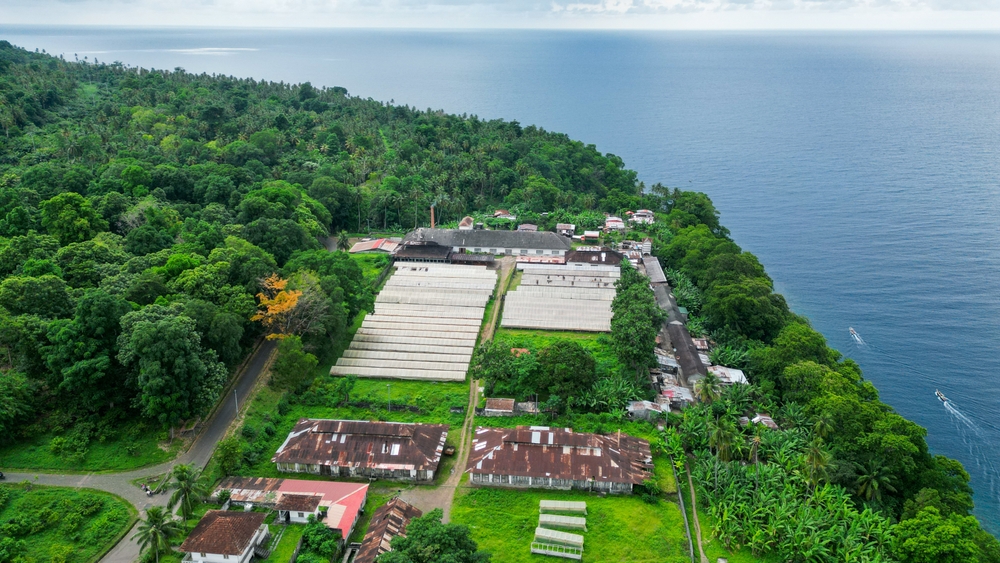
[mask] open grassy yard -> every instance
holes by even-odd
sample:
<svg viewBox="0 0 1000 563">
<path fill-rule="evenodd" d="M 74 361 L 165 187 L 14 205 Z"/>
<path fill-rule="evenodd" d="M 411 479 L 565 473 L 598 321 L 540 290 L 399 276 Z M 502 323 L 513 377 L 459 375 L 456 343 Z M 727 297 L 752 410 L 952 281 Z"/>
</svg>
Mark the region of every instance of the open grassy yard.
<svg viewBox="0 0 1000 563">
<path fill-rule="evenodd" d="M 133 427 L 127 430 L 113 430 L 103 439 L 90 439 L 84 448 L 80 449 L 72 445 L 60 448 L 58 444 L 62 439 L 72 443 L 73 437 L 72 430 L 59 434 L 48 433 L 0 447 L 0 463 L 5 469 L 50 472 L 120 472 L 157 464 L 173 459 L 177 454 L 183 442 L 179 439 L 166 446 L 168 435 L 166 430 L 145 426 Z"/>
<path fill-rule="evenodd" d="M 602 333 L 567 331 L 553 331 L 503 328 L 497 330 L 496 337 L 505 337 L 510 339 L 515 347 L 527 348 L 536 351 L 546 347 L 560 340 L 573 340 L 592 353 L 597 363 L 598 373 L 607 373 L 618 369 L 619 362 L 612 349 L 609 335 Z"/>
<path fill-rule="evenodd" d="M 0 485 L 0 538 L 10 537 L 15 541 L 13 553 L 7 552 L 11 561 L 70 563 L 88 563 L 100 559 L 130 528 L 137 517 L 135 509 L 121 498 L 111 494 L 92 490 L 32 485 Z"/>
<path fill-rule="evenodd" d="M 587 521 L 588 532 L 584 532 L 584 562 L 661 563 L 682 563 L 689 562 L 681 512 L 675 503 L 664 500 L 653 506 L 634 496 L 601 496 L 584 492 L 472 488 L 460 489 L 451 513 L 451 522 L 467 525 L 480 547 L 492 552 L 494 563 L 542 562 L 555 560 L 545 556 L 530 554 L 530 547 L 538 521 L 539 500 L 586 501 L 588 510 Z"/>
<path fill-rule="evenodd" d="M 305 525 L 293 524 L 286 525 L 274 525 L 270 526 L 271 534 L 276 535 L 280 532 L 283 532 L 277 544 L 273 549 L 270 556 L 263 561 L 270 563 L 288 563 L 297 545 L 305 530 Z"/>
</svg>

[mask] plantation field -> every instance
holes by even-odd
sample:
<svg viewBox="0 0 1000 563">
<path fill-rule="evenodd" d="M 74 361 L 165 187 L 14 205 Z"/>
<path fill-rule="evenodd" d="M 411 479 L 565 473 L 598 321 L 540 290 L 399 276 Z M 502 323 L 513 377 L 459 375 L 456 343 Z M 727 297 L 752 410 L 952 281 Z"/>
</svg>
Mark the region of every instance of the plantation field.
<svg viewBox="0 0 1000 563">
<path fill-rule="evenodd" d="M 492 552 L 492 563 L 538 563 L 557 560 L 529 553 L 538 519 L 539 500 L 586 501 L 588 510 L 587 521 L 588 531 L 584 532 L 584 562 L 661 563 L 684 563 L 689 561 L 682 516 L 676 504 L 663 500 L 654 505 L 646 503 L 636 496 L 601 496 L 584 492 L 472 488 L 460 489 L 451 512 L 451 522 L 469 526 L 473 538 L 481 548 Z"/>
<path fill-rule="evenodd" d="M 7 557 L 3 561 L 49 561 L 55 563 L 88 563 L 100 559 L 131 527 L 137 517 L 135 509 L 123 499 L 111 494 L 92 490 L 32 485 L 0 485 L 0 543 L 4 548 L 0 552 Z"/>
</svg>

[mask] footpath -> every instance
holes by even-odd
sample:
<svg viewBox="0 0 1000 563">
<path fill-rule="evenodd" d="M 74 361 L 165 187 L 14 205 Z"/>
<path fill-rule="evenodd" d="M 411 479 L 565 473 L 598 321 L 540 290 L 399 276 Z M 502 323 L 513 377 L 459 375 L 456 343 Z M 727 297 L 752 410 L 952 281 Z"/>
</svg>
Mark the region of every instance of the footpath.
<svg viewBox="0 0 1000 563">
<path fill-rule="evenodd" d="M 131 483 L 135 480 L 170 472 L 175 465 L 189 464 L 200 470 L 206 466 L 216 447 L 238 415 L 237 401 L 242 407 L 277 347 L 274 341 L 265 341 L 256 351 L 239 374 L 235 383 L 222 399 L 218 408 L 187 450 L 172 461 L 122 473 L 82 474 L 18 473 L 7 471 L 6 476 L 9 482 L 28 481 L 35 484 L 56 486 L 93 488 L 115 494 L 125 499 L 138 509 L 141 518 L 149 507 L 166 505 L 170 494 L 148 495 Z M 101 563 L 133 563 L 139 559 L 140 550 L 138 544 L 132 539 L 136 530 L 135 525 L 124 538 L 101 559 Z"/>
</svg>

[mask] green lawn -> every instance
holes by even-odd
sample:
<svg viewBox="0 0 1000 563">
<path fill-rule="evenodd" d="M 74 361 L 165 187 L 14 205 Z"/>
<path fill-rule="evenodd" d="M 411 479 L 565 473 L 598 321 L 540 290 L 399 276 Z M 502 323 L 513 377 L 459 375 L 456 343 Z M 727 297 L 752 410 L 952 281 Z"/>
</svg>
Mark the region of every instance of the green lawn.
<svg viewBox="0 0 1000 563">
<path fill-rule="evenodd" d="M 111 431 L 104 440 L 92 439 L 86 447 L 84 455 L 74 455 L 75 448 L 70 452 L 52 448 L 54 438 L 67 438 L 70 432 L 41 434 L 27 440 L 16 442 L 0 448 L 0 465 L 6 469 L 56 472 L 67 471 L 120 472 L 157 464 L 173 459 L 177 455 L 182 443 L 180 439 L 167 446 L 161 447 L 168 439 L 167 431 L 139 424 L 127 430 Z"/>
<path fill-rule="evenodd" d="M 362 253 L 351 255 L 351 258 L 359 265 L 366 280 L 373 282 L 384 268 L 388 261 L 388 256 L 381 253 Z"/>
<path fill-rule="evenodd" d="M 99 560 L 131 527 L 137 516 L 135 509 L 121 498 L 111 494 L 94 490 L 32 485 L 0 485 L 0 538 L 11 537 L 24 544 L 14 549 L 22 555 L 23 560 L 11 553 L 11 559 L 29 562 L 86 563 Z"/>
<path fill-rule="evenodd" d="M 634 496 L 601 496 L 584 492 L 567 491 L 517 490 L 486 488 L 460 489 L 451 512 L 451 522 L 467 525 L 479 546 L 493 554 L 492 563 L 546 562 L 555 560 L 545 556 L 530 554 L 530 547 L 538 521 L 540 499 L 586 501 L 588 510 L 587 521 L 588 532 L 584 532 L 584 562 L 663 563 L 689 563 L 681 513 L 674 503 L 663 500 L 653 506 Z"/>
<path fill-rule="evenodd" d="M 610 338 L 607 334 L 588 332 L 535 330 L 527 329 L 515 329 L 499 328 L 496 333 L 496 337 L 508 337 L 516 347 L 526 348 L 537 351 L 550 345 L 559 340 L 573 340 L 591 352 L 597 362 L 598 372 L 610 372 L 618 369 L 619 362 L 613 351 Z"/>
<path fill-rule="evenodd" d="M 272 553 L 265 561 L 269 563 L 288 563 L 297 545 L 305 530 L 305 525 L 289 524 L 287 525 L 274 525 L 270 526 L 271 533 L 275 535 L 284 530 L 277 545 L 273 549 Z"/>
</svg>

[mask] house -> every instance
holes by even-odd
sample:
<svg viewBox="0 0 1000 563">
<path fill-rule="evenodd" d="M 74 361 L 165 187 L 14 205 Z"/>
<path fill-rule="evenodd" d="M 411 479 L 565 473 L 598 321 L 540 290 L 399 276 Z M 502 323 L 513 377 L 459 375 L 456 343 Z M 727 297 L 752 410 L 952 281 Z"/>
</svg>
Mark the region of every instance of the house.
<svg viewBox="0 0 1000 563">
<path fill-rule="evenodd" d="M 584 234 L 580 238 L 581 242 L 595 241 L 599 241 L 601 235 L 600 231 L 584 231 Z"/>
<path fill-rule="evenodd" d="M 369 527 L 362 542 L 359 552 L 354 558 L 353 563 L 374 563 L 377 557 L 383 553 L 391 551 L 391 540 L 398 536 L 405 536 L 406 527 L 412 519 L 422 516 L 422 511 L 398 498 L 394 497 L 375 511 L 369 523 Z"/>
<path fill-rule="evenodd" d="M 334 477 L 360 477 L 417 481 L 432 481 L 440 462 L 448 431 L 448 425 L 345 420 L 301 419 L 272 458 L 279 471 L 309 473 Z"/>
<path fill-rule="evenodd" d="M 739 384 L 748 384 L 748 381 L 743 371 L 738 369 L 721 366 L 709 365 L 707 371 L 717 376 L 722 384 L 726 385 Z"/>
<path fill-rule="evenodd" d="M 618 266 L 622 259 L 622 254 L 609 249 L 593 250 L 585 250 L 577 249 L 569 252 L 566 257 L 566 263 L 570 266 Z"/>
<path fill-rule="evenodd" d="M 538 230 L 537 225 L 531 224 L 522 224 L 518 226 L 517 230 L 523 232 L 537 232 Z"/>
<path fill-rule="evenodd" d="M 541 426 L 521 426 L 514 428 L 476 428 L 466 471 L 470 473 L 470 481 L 477 485 L 507 487 L 593 490 L 614 493 L 631 493 L 634 485 L 638 485 L 648 478 L 652 469 L 651 449 L 648 442 L 619 432 L 609 435 L 575 433 L 570 428 L 552 428 Z"/>
<path fill-rule="evenodd" d="M 627 406 L 627 410 L 630 418 L 637 419 L 642 419 L 649 420 L 655 418 L 659 418 L 663 416 L 664 412 L 663 406 L 657 403 L 643 400 L 644 401 L 630 401 Z"/>
<path fill-rule="evenodd" d="M 266 514 L 259 512 L 233 512 L 218 510 L 210 510 L 201 519 L 179 548 L 186 553 L 184 560 L 199 563 L 246 563 L 250 561 L 257 550 L 266 558 L 263 552 L 270 537 L 268 526 L 264 522 Z"/>
<path fill-rule="evenodd" d="M 570 237 L 574 236 L 575 232 L 575 225 L 573 224 L 560 223 L 556 225 L 556 231 L 558 234 Z"/>
<path fill-rule="evenodd" d="M 681 409 L 694 402 L 693 394 L 689 388 L 677 385 L 669 384 L 660 385 L 660 392 L 656 402 L 668 405 L 671 407 Z"/>
<path fill-rule="evenodd" d="M 487 398 L 483 414 L 485 416 L 513 416 L 516 402 L 514 399 L 500 398 Z"/>
<path fill-rule="evenodd" d="M 641 209 L 633 213 L 630 213 L 629 221 L 640 224 L 653 224 L 655 221 L 654 213 L 650 210 L 646 209 Z"/>
<path fill-rule="evenodd" d="M 605 231 L 624 231 L 626 227 L 625 223 L 620 217 L 614 216 L 608 216 L 605 220 Z"/>
<path fill-rule="evenodd" d="M 358 253 L 383 253 L 392 254 L 398 246 L 398 243 L 386 238 L 373 239 L 363 240 L 356 243 L 350 248 L 349 253 L 355 254 Z"/>
<path fill-rule="evenodd" d="M 458 227 L 459 230 L 474 230 L 474 220 L 471 216 L 466 216 L 459 222 Z"/>
<path fill-rule="evenodd" d="M 754 417 L 751 419 L 745 416 L 739 418 L 739 423 L 743 426 L 748 426 L 752 423 L 762 425 L 774 430 L 779 430 L 779 427 L 769 415 L 760 413 L 756 413 Z"/>
<path fill-rule="evenodd" d="M 409 233 L 403 240 L 404 246 L 410 244 L 435 244 L 448 248 L 453 252 L 476 253 L 485 253 L 496 255 L 563 257 L 571 249 L 572 241 L 552 232 L 509 231 L 501 230 L 465 230 L 420 228 Z"/>
<path fill-rule="evenodd" d="M 217 497 L 222 490 L 230 491 L 230 503 L 239 506 L 261 506 L 278 511 L 277 521 L 287 523 L 306 523 L 312 514 L 327 527 L 338 532 L 345 541 L 352 534 L 367 501 L 368 483 L 333 481 L 314 481 L 291 479 L 267 478 L 228 477 L 221 482 L 212 495 Z"/>
<path fill-rule="evenodd" d="M 278 520 L 288 523 L 304 524 L 308 522 L 309 515 L 319 519 L 320 515 L 320 511 L 319 507 L 323 496 L 306 494 L 281 494 L 274 508 L 278 513 Z"/>
<path fill-rule="evenodd" d="M 641 249 L 643 256 L 647 256 L 651 254 L 652 246 L 652 242 L 651 238 L 647 237 L 642 240 L 640 251 Z"/>
<path fill-rule="evenodd" d="M 516 216 L 511 214 L 508 210 L 499 209 L 494 212 L 493 217 L 499 219 L 516 220 Z"/>
<path fill-rule="evenodd" d="M 708 352 L 710 348 L 710 344 L 708 338 L 693 338 L 692 341 L 698 351 L 702 352 Z"/>
</svg>

